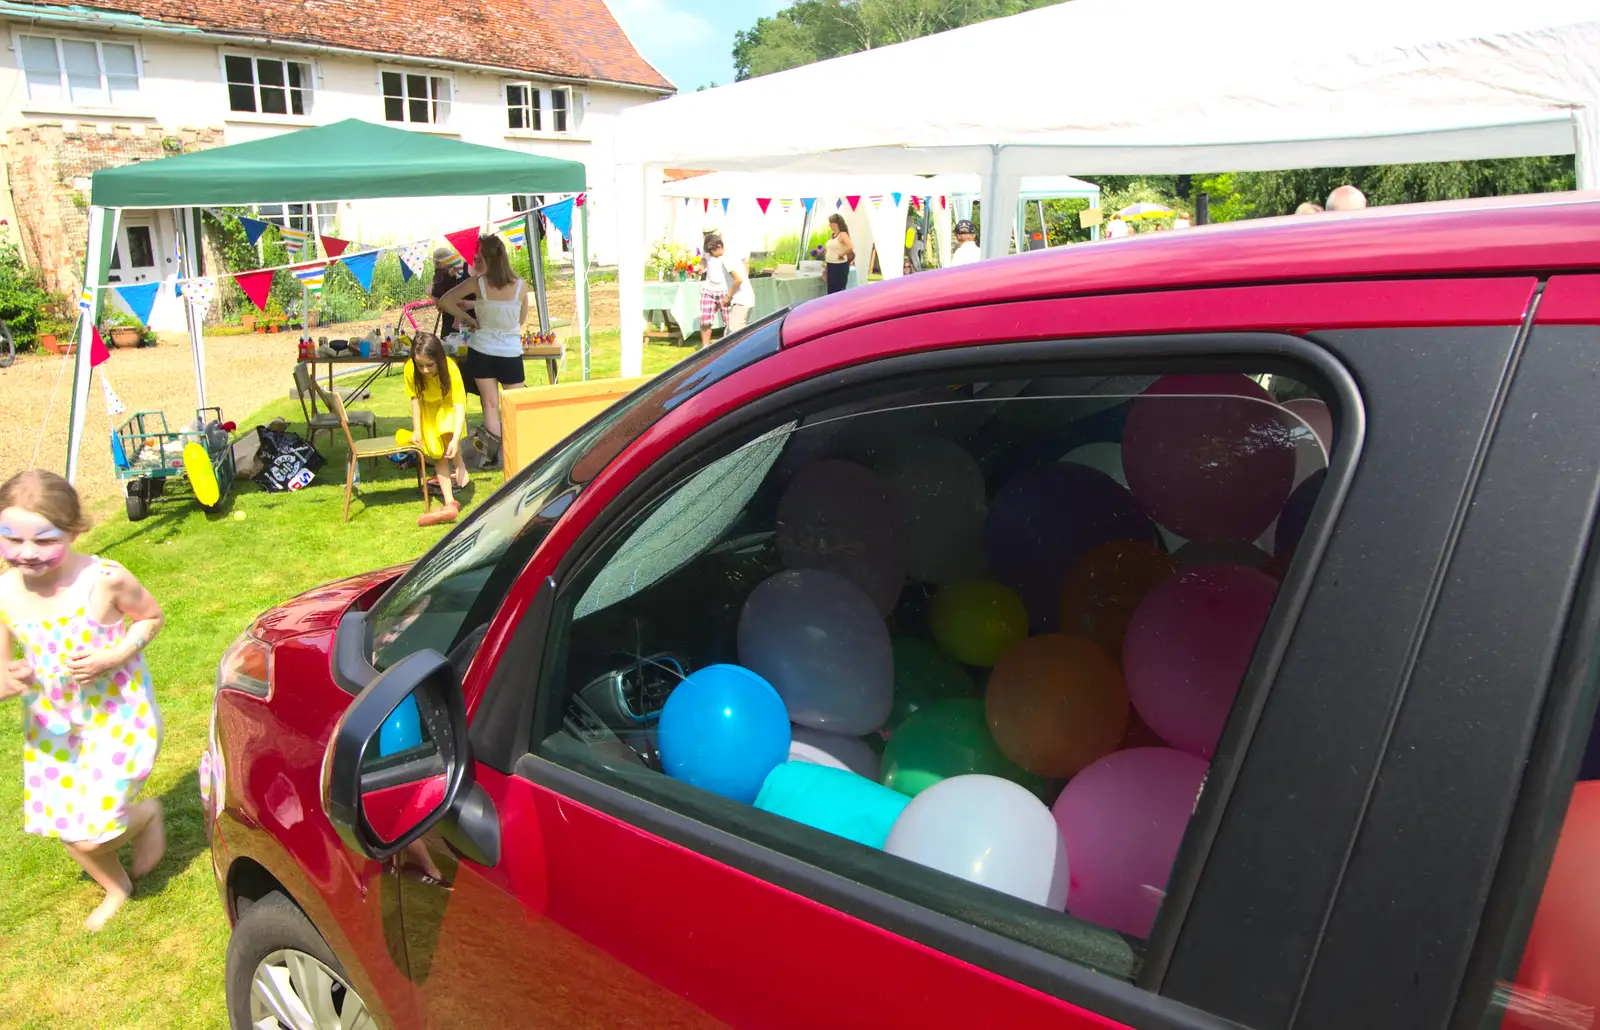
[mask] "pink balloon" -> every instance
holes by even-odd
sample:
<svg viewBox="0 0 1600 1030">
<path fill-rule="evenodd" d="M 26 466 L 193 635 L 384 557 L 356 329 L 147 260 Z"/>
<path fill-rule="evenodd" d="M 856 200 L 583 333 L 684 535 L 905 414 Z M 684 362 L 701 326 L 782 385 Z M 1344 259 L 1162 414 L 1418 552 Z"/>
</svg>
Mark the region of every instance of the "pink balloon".
<svg viewBox="0 0 1600 1030">
<path fill-rule="evenodd" d="M 776 537 L 780 558 L 787 569 L 817 569 L 837 574 L 857 586 L 872 600 L 880 614 L 888 614 L 896 604 L 908 573 L 909 537 L 904 513 L 881 480 L 869 470 L 850 461 L 830 459 L 810 463 L 797 471 L 780 498 L 776 517 Z"/>
<path fill-rule="evenodd" d="M 1123 643 L 1123 668 L 1129 696 L 1138 714 L 1155 733 L 1173 747 L 1209 759 L 1213 754 L 1274 599 L 1278 584 L 1264 573 L 1236 565 L 1208 565 L 1190 569 L 1161 583 L 1144 598 L 1131 618 Z"/>
<path fill-rule="evenodd" d="M 1271 524 L 1294 486 L 1295 447 L 1281 410 L 1260 386 L 1242 374 L 1164 375 L 1131 404 L 1123 432 L 1123 466 L 1129 489 L 1154 521 L 1187 539 L 1255 541 Z"/>
<path fill-rule="evenodd" d="M 1116 752 L 1091 764 L 1068 783 L 1051 808 L 1067 849 L 1070 877 L 1067 911 L 1078 918 L 1141 938 L 1148 937 L 1165 892 L 1175 859 L 1209 766 L 1198 757 L 1168 748 L 1146 747 Z"/>
</svg>

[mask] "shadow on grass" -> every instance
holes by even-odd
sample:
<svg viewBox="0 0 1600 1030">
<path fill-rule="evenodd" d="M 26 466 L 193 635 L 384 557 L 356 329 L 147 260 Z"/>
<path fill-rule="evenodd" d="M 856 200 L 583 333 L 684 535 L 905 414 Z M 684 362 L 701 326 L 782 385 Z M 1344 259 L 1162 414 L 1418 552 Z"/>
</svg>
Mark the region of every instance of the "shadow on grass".
<svg viewBox="0 0 1600 1030">
<path fill-rule="evenodd" d="M 182 874 L 196 858 L 209 849 L 205 836 L 203 803 L 198 791 L 198 764 L 190 764 L 186 770 L 159 798 L 163 808 L 167 847 L 165 855 L 154 871 L 137 882 L 135 895 L 146 897 L 162 893 L 170 880 Z"/>
</svg>

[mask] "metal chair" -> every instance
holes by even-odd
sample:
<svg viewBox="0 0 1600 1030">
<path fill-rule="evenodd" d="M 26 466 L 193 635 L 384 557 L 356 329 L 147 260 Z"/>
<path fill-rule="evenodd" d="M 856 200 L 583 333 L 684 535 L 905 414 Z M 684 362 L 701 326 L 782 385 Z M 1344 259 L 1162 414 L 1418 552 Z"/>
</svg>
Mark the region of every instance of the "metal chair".
<svg viewBox="0 0 1600 1030">
<path fill-rule="evenodd" d="M 294 380 L 305 418 L 307 440 L 314 446 L 316 433 L 326 431 L 332 441 L 334 432 L 339 428 L 341 423 L 333 411 L 330 394 L 317 383 L 305 362 L 295 364 Z M 349 423 L 366 428 L 370 438 L 376 435 L 376 414 L 369 410 L 347 412 Z M 328 411 L 320 412 L 315 410 L 317 397 L 321 399 Z M 311 401 L 308 407 L 308 397 Z"/>
<path fill-rule="evenodd" d="M 425 481 L 426 458 L 419 444 L 399 445 L 393 438 L 356 440 L 350 432 L 348 417 L 342 401 L 335 393 L 327 398 L 347 442 L 348 448 L 346 466 L 347 476 L 344 505 L 344 521 L 348 523 L 350 503 L 357 479 L 359 460 L 373 460 L 375 476 L 376 460 L 396 454 L 412 454 L 416 457 L 417 484 L 423 498 L 425 515 L 431 510 L 431 500 Z"/>
</svg>

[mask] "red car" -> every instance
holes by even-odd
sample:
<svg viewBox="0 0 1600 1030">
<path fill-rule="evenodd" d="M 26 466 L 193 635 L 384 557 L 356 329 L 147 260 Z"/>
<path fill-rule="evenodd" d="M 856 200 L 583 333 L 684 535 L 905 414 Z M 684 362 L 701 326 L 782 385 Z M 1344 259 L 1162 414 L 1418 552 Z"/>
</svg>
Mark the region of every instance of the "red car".
<svg viewBox="0 0 1600 1030">
<path fill-rule="evenodd" d="M 1168 232 L 931 272 L 807 303 L 688 357 L 525 468 L 415 563 L 320 587 L 260 616 L 222 658 L 203 780 L 215 874 L 230 921 L 226 998 L 233 1027 L 1248 1027 L 1266 1030 L 1594 1027 L 1600 993 L 1600 739 L 1594 739 L 1600 598 L 1593 536 L 1600 485 L 1600 197 L 1563 194 Z"/>
</svg>

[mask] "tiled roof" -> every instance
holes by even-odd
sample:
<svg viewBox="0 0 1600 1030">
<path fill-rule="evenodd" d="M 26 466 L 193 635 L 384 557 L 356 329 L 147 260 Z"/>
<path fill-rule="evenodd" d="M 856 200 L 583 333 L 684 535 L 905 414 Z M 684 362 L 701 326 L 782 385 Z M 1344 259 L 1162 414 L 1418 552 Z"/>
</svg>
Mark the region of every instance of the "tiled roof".
<svg viewBox="0 0 1600 1030">
<path fill-rule="evenodd" d="M 117 12 L 171 25 L 191 26 L 215 33 L 273 37 L 284 41 L 322 45 L 415 58 L 467 63 L 547 75 L 623 83 L 667 91 L 674 87 L 635 50 L 603 0 L 269 0 L 92 0 L 92 7 L 74 7 L 37 0 L 13 0 L 26 5 L 82 13 L 87 21 L 98 12 Z"/>
</svg>

